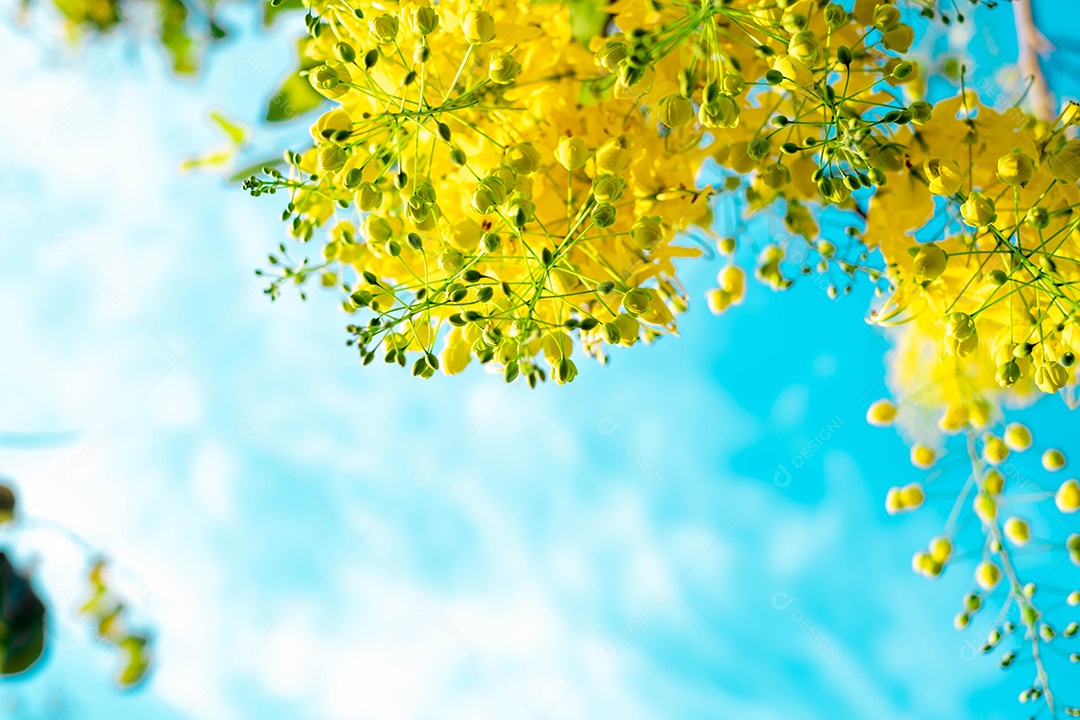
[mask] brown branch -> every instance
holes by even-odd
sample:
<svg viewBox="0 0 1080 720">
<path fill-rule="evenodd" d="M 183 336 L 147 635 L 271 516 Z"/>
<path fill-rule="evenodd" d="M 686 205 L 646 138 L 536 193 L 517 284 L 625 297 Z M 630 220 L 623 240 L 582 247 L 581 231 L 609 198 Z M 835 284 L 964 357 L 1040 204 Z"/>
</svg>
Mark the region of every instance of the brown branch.
<svg viewBox="0 0 1080 720">
<path fill-rule="evenodd" d="M 1017 64 L 1019 71 L 1031 83 L 1028 96 L 1033 114 L 1040 119 L 1051 122 L 1056 116 L 1055 102 L 1040 64 L 1040 57 L 1045 57 L 1054 51 L 1054 47 L 1039 30 L 1034 19 L 1031 0 L 1014 0 L 1012 4 L 1017 32 L 1019 50 Z"/>
</svg>

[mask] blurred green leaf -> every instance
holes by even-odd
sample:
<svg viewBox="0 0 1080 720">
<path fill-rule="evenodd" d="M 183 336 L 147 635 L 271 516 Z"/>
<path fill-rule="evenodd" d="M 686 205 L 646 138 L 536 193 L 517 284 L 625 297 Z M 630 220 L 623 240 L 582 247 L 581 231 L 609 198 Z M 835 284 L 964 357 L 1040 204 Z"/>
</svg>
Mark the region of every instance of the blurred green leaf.
<svg viewBox="0 0 1080 720">
<path fill-rule="evenodd" d="M 286 0 L 276 5 L 267 0 L 263 5 L 263 23 L 264 27 L 271 27 L 279 15 L 285 12 L 304 9 L 303 3 L 299 0 Z"/>
<path fill-rule="evenodd" d="M 296 72 L 287 77 L 269 102 L 265 119 L 269 122 L 279 122 L 289 120 L 312 110 L 322 104 L 325 98 L 316 91 L 305 77 Z"/>
</svg>

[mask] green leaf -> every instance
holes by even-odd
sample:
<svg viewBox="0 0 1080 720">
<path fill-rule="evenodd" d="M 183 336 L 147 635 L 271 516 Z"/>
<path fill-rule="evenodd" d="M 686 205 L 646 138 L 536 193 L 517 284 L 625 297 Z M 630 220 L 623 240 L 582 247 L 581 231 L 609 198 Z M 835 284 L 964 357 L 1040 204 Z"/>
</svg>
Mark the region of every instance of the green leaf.
<svg viewBox="0 0 1080 720">
<path fill-rule="evenodd" d="M 230 118 L 222 112 L 217 110 L 212 110 L 209 115 L 211 121 L 231 144 L 236 145 L 240 145 L 244 144 L 249 136 L 249 129 L 238 122 Z"/>
<path fill-rule="evenodd" d="M 292 119 L 314 109 L 322 104 L 325 98 L 312 87 L 306 77 L 302 76 L 297 71 L 287 77 L 269 102 L 265 119 L 269 122 L 280 122 Z"/>
<path fill-rule="evenodd" d="M 570 0 L 570 23 L 573 36 L 586 47 L 592 38 L 602 33 L 611 16 L 600 9 L 608 4 L 599 0 Z"/>
<path fill-rule="evenodd" d="M 263 5 L 263 27 L 271 27 L 279 15 L 285 12 L 305 9 L 301 0 L 286 0 L 276 5 L 267 0 Z"/>
</svg>

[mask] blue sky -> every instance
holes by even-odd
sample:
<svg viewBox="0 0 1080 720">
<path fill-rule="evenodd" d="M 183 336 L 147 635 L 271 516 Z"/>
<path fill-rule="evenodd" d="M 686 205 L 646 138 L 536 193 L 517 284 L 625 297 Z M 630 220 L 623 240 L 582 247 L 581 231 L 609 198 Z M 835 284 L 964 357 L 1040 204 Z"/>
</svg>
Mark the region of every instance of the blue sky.
<svg viewBox="0 0 1080 720">
<path fill-rule="evenodd" d="M 65 55 L 39 22 L 32 31 L 0 28 L 6 59 L 0 71 L 7 112 L 0 114 L 0 204 L 5 222 L 0 292 L 6 352 L 0 354 L 0 428 L 78 433 L 75 441 L 35 451 L 0 449 L 0 466 L 38 523 L 7 538 L 55 600 L 48 662 L 31 676 L 0 685 L 0 705 L 17 718 L 499 718 L 1015 718 L 1026 669 L 1004 674 L 951 625 L 970 580 L 970 566 L 958 566 L 932 584 L 910 572 L 910 558 L 945 522 L 948 498 L 911 517 L 889 518 L 882 507 L 886 488 L 919 479 L 896 432 L 865 426 L 866 405 L 885 394 L 884 339 L 863 322 L 869 288 L 834 302 L 808 282 L 780 296 L 754 285 L 744 306 L 717 319 L 702 302 L 720 262 L 687 263 L 684 276 L 695 300 L 679 337 L 617 353 L 608 367 L 585 363 L 572 387 L 512 388 L 480 370 L 424 383 L 377 364 L 363 369 L 344 345 L 343 319 L 328 294 L 266 302 L 251 272 L 284 236 L 276 197 L 253 199 L 215 175 L 180 175 L 179 160 L 218 143 L 205 118 L 210 106 L 253 122 L 291 59 L 278 54 L 286 33 L 244 37 L 218 48 L 198 82 L 166 81 L 162 61 L 149 49 L 117 40 Z M 148 684 L 131 694 L 112 689 L 115 661 L 74 614 L 86 554 L 47 523 L 65 525 L 116 560 L 117 581 L 156 636 L 157 666 Z M 1015 55 L 1009 8 L 985 14 L 971 44 L 977 74 Z M 1075 420 L 1053 402 L 1026 411 L 1041 444 L 1075 448 Z M 1050 72 L 1059 94 L 1076 94 L 1065 61 Z M 1050 570 L 1060 584 L 1080 583 L 1073 566 Z M 301 138 L 300 124 L 274 132 Z"/>
</svg>

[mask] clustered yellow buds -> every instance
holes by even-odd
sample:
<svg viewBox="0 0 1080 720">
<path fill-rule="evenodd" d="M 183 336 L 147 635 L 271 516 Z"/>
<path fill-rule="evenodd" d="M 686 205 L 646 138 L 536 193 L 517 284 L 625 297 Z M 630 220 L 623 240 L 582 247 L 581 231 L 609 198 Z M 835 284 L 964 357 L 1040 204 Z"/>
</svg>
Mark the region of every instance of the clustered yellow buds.
<svg viewBox="0 0 1080 720">
<path fill-rule="evenodd" d="M 915 510 L 922 506 L 926 496 L 920 483 L 915 482 L 902 487 L 894 487 L 889 490 L 886 499 L 886 509 L 889 514 L 896 514 L 900 512 Z"/>
</svg>

